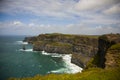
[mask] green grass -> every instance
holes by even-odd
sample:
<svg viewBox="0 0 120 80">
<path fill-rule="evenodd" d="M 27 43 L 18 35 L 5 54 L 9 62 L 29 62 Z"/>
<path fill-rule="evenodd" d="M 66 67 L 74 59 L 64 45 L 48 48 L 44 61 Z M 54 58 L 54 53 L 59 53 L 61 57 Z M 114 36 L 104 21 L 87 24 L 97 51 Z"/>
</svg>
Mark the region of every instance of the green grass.
<svg viewBox="0 0 120 80">
<path fill-rule="evenodd" d="M 108 49 L 113 50 L 120 50 L 120 43 L 113 45 Z"/>
<path fill-rule="evenodd" d="M 95 38 L 95 39 L 99 38 L 99 35 L 79 35 L 81 36 L 89 38 Z"/>
<path fill-rule="evenodd" d="M 119 68 L 113 69 L 104 69 L 96 68 L 93 68 L 85 70 L 81 73 L 71 74 L 49 74 L 44 76 L 38 75 L 37 75 L 33 77 L 19 78 L 9 78 L 9 80 L 120 80 L 119 75 L 120 77 L 120 69 Z"/>
<path fill-rule="evenodd" d="M 48 34 L 50 33 L 46 34 L 41 34 L 47 37 L 56 37 L 60 36 L 64 37 L 69 38 L 81 37 L 94 38 L 98 38 L 100 36 L 98 35 L 83 35 L 71 34 L 67 34 L 55 33 Z"/>
<path fill-rule="evenodd" d="M 72 45 L 68 43 L 56 42 L 51 42 L 50 45 L 55 46 L 67 47 L 71 47 Z"/>
<path fill-rule="evenodd" d="M 34 45 L 38 45 L 47 44 L 53 46 L 68 47 L 72 47 L 72 44 L 60 42 L 56 42 L 48 41 L 38 41 L 34 42 Z"/>
</svg>

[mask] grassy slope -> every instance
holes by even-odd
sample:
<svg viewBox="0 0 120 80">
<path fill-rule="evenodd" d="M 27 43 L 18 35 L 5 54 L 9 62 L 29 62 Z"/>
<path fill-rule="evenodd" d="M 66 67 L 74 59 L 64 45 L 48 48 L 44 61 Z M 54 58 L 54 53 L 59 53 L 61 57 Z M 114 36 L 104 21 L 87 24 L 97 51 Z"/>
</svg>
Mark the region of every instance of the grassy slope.
<svg viewBox="0 0 120 80">
<path fill-rule="evenodd" d="M 21 78 L 11 78 L 8 80 L 120 80 L 119 76 L 120 74 L 120 69 L 115 68 L 117 69 L 108 69 L 106 70 L 98 68 L 92 68 L 87 70 L 86 70 L 81 73 L 73 74 L 51 74 L 44 76 L 37 75 L 33 77 Z"/>
<path fill-rule="evenodd" d="M 52 37 L 61 36 L 69 38 L 79 37 L 83 37 L 94 38 L 98 38 L 100 36 L 98 35 L 81 35 L 69 34 L 63 34 L 57 33 L 54 33 L 50 34 L 42 34 L 47 37 Z"/>
</svg>

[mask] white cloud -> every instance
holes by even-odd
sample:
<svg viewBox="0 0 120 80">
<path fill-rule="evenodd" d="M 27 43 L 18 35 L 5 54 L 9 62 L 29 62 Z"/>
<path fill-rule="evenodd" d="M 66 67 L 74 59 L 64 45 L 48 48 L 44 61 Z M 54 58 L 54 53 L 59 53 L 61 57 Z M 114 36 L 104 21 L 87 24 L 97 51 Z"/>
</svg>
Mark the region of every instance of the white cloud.
<svg viewBox="0 0 120 80">
<path fill-rule="evenodd" d="M 13 24 L 14 25 L 22 25 L 22 22 L 18 21 L 14 21 Z"/>
<path fill-rule="evenodd" d="M 31 24 L 32 24 L 34 23 L 27 23 L 29 24 L 22 23 L 22 26 L 18 26 L 18 24 L 16 27 L 16 24 L 10 24 L 16 22 L 14 21 L 12 22 L 4 22 L 2 23 L 1 21 L 0 26 L 2 26 L 0 30 L 0 34 L 6 34 L 13 35 L 11 34 L 18 35 L 37 35 L 43 33 L 57 33 L 55 32 L 60 33 L 75 34 L 90 34 L 92 35 L 97 34 L 95 35 L 99 34 L 112 33 L 119 33 L 120 29 L 120 26 L 113 27 L 109 26 L 104 26 L 100 25 L 95 27 L 90 27 L 89 24 L 83 24 L 85 23 L 81 24 L 83 23 L 79 24 L 70 24 L 63 26 L 53 25 L 45 24 L 47 25 L 43 24 L 38 25 L 40 24 L 33 24 L 35 25 L 33 26 L 27 27 Z M 18 22 L 20 21 L 15 21 Z M 8 33 L 5 33 L 6 32 Z"/>
<path fill-rule="evenodd" d="M 33 23 L 31 23 L 27 25 L 31 26 L 35 26 L 35 24 Z"/>
<path fill-rule="evenodd" d="M 66 28 L 66 31 L 64 31 L 68 33 L 72 34 L 70 33 L 75 34 L 86 34 L 97 35 L 101 34 L 114 33 L 119 33 L 120 29 L 120 25 L 119 27 L 115 26 L 117 27 L 105 26 L 101 26 L 101 25 L 94 27 L 90 27 L 89 25 L 83 24 L 78 24 L 76 25 L 68 25 L 71 27 Z"/>
</svg>

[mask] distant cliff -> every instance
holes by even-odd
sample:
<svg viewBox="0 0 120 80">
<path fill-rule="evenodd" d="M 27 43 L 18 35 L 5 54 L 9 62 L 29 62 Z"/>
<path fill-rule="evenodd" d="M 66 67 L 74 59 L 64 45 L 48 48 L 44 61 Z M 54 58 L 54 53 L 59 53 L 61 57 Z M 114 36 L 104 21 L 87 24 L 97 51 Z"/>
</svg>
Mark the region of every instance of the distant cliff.
<svg viewBox="0 0 120 80">
<path fill-rule="evenodd" d="M 120 43 L 120 35 L 118 34 L 113 34 L 103 35 L 99 37 L 97 36 L 81 35 L 76 35 L 62 34 L 55 33 L 51 34 L 40 34 L 39 36 L 31 37 L 27 37 L 23 40 L 33 44 L 33 50 L 38 51 L 43 51 L 43 50 L 50 53 L 54 53 L 67 54 L 72 54 L 72 61 L 71 59 L 72 63 L 73 63 L 83 68 L 94 66 L 95 67 L 101 67 L 103 68 L 108 65 L 110 60 L 109 59 L 106 53 L 111 53 L 108 50 L 113 45 Z"/>
</svg>

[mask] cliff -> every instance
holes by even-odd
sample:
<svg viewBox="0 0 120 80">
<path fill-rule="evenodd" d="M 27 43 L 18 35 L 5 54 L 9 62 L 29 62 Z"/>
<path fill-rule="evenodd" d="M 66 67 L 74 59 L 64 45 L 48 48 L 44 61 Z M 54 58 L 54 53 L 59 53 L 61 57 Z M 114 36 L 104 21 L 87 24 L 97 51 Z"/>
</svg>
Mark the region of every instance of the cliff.
<svg viewBox="0 0 120 80">
<path fill-rule="evenodd" d="M 83 68 L 95 67 L 99 67 L 103 68 L 107 67 L 111 65 L 117 65 L 116 59 L 119 58 L 119 49 L 117 50 L 112 50 L 111 48 L 112 46 L 120 43 L 120 34 L 109 34 L 103 35 L 98 37 L 98 36 L 79 35 L 75 35 L 61 34 L 54 33 L 52 34 L 42 34 L 38 36 L 34 37 L 28 37 L 23 40 L 33 44 L 33 50 L 38 51 L 43 51 L 43 50 L 47 52 L 52 53 L 68 54 L 72 54 L 72 58 L 71 62 Z M 115 55 L 116 55 L 118 56 L 116 57 Z M 112 53 L 116 53 L 114 54 Z M 112 58 L 112 62 L 111 60 Z"/>
<path fill-rule="evenodd" d="M 107 35 L 103 35 L 99 37 L 98 42 L 98 51 L 96 55 L 88 62 L 87 67 L 87 68 L 92 67 L 96 67 L 107 68 L 111 68 L 120 67 L 119 64 L 120 66 L 120 59 L 119 61 L 120 57 L 120 34 L 105 34 Z"/>
<path fill-rule="evenodd" d="M 105 68 L 108 69 L 106 68 L 111 68 L 120 67 L 120 43 L 119 43 L 112 45 L 107 51 L 105 57 L 106 61 L 105 62 Z"/>
<path fill-rule="evenodd" d="M 34 37 L 26 37 L 24 41 L 26 41 L 33 44 L 33 50 L 38 51 L 43 51 L 43 50 L 50 53 L 54 53 L 67 54 L 73 54 L 72 57 L 72 63 L 76 64 L 84 68 L 91 57 L 92 57 L 97 53 L 98 49 L 98 36 L 79 35 L 75 35 L 63 34 L 54 33 L 52 34 L 42 34 L 38 36 Z"/>
</svg>

